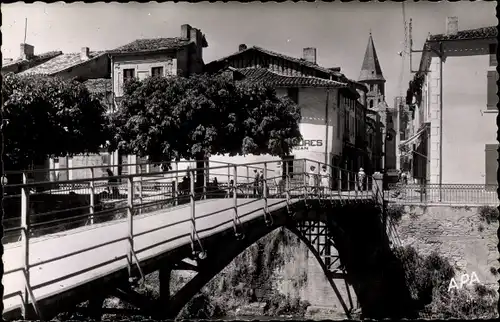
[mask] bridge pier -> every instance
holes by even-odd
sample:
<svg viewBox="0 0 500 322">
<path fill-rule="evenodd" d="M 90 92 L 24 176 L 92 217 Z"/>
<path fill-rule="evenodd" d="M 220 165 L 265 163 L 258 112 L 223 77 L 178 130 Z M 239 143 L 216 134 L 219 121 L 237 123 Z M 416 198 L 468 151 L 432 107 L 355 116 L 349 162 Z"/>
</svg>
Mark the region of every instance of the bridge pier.
<svg viewBox="0 0 500 322">
<path fill-rule="evenodd" d="M 97 295 L 92 297 L 89 301 L 87 308 L 88 313 L 88 317 L 91 319 L 99 321 L 101 319 L 103 312 L 103 307 L 105 299 L 105 295 Z"/>
<path fill-rule="evenodd" d="M 158 269 L 159 277 L 159 291 L 160 295 L 157 304 L 157 308 L 154 313 L 160 318 L 166 318 L 168 315 L 167 308 L 169 304 L 171 296 L 170 283 L 172 268 L 167 266 Z"/>
</svg>

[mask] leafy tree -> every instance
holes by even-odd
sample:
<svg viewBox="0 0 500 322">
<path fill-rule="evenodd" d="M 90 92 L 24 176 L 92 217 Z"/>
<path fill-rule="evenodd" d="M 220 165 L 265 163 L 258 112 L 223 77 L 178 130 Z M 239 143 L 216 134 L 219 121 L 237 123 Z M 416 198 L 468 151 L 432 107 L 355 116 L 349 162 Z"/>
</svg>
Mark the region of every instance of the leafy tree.
<svg viewBox="0 0 500 322">
<path fill-rule="evenodd" d="M 142 157 L 148 156 L 153 162 L 162 162 L 169 167 L 172 160 L 187 159 L 205 160 L 208 154 L 268 154 L 280 156 L 288 155 L 292 147 L 300 141 L 301 137 L 298 124 L 301 117 L 299 108 L 287 97 L 278 97 L 274 88 L 234 81 L 223 75 L 195 75 L 188 78 L 178 77 L 171 78 L 153 77 L 142 81 L 134 80 L 125 83 L 123 100 L 113 120 L 116 130 L 115 143 L 121 151 L 138 155 Z M 198 184 L 202 182 L 203 172 L 197 174 Z M 202 168 L 202 162 L 196 166 Z"/>
<path fill-rule="evenodd" d="M 43 162 L 48 157 L 54 157 L 90 153 L 98 153 L 100 148 L 111 137 L 108 133 L 110 129 L 105 107 L 100 102 L 97 96 L 91 95 L 85 86 L 76 80 L 66 80 L 56 77 L 50 77 L 43 75 L 28 75 L 24 76 L 9 74 L 3 78 L 2 87 L 2 106 L 3 118 L 9 122 L 3 128 L 4 142 L 4 160 L 6 170 L 12 170 L 25 169 L 31 165 Z"/>
</svg>

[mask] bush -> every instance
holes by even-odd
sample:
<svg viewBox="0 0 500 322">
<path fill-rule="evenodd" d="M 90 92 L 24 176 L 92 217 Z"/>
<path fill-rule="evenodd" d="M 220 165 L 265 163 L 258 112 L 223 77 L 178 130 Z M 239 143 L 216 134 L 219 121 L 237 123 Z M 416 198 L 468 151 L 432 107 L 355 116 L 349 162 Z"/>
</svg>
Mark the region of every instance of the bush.
<svg viewBox="0 0 500 322">
<path fill-rule="evenodd" d="M 401 220 L 405 210 L 403 205 L 389 205 L 387 208 L 387 216 L 394 224 L 398 224 Z"/>
<path fill-rule="evenodd" d="M 495 290 L 488 289 L 484 285 L 476 284 L 471 288 L 453 289 L 448 292 L 448 287 L 451 280 L 455 275 L 454 269 L 447 259 L 434 252 L 427 256 L 422 256 L 411 246 L 395 248 L 395 254 L 403 264 L 406 274 L 406 282 L 422 318 L 430 319 L 434 319 L 438 318 L 443 319 L 454 318 L 467 319 L 494 318 L 496 315 L 496 303 L 497 299 Z"/>
<path fill-rule="evenodd" d="M 498 213 L 498 208 L 489 206 L 480 206 L 478 210 L 478 214 L 480 218 L 480 220 L 487 223 L 488 224 L 499 221 L 498 220 L 499 212 Z"/>
</svg>

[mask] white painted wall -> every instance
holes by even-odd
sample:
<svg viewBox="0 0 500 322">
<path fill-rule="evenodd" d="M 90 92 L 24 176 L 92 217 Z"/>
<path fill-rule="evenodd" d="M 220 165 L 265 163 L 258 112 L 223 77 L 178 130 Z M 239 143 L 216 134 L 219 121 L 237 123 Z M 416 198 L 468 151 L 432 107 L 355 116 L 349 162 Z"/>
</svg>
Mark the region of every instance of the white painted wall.
<svg viewBox="0 0 500 322">
<path fill-rule="evenodd" d="M 485 184 L 485 144 L 496 144 L 496 118 L 498 111 L 487 111 L 487 71 L 496 69 L 489 66 L 489 55 L 476 55 L 447 57 L 443 65 L 443 135 L 442 166 L 444 184 Z M 424 85 L 421 109 L 422 114 L 416 113 L 415 126 L 426 121 L 431 121 L 431 132 L 429 157 L 430 161 L 430 183 L 439 183 L 440 105 L 439 84 L 440 80 L 439 69 L 439 58 L 433 57 L 431 61 L 430 72 L 427 76 Z"/>
<path fill-rule="evenodd" d="M 177 75 L 177 59 L 172 55 L 165 54 L 161 55 L 156 55 L 123 57 L 118 56 L 113 58 L 113 87 L 116 97 L 121 97 L 123 94 L 123 69 L 135 69 L 135 77 L 142 79 L 151 76 L 151 69 L 155 67 L 163 67 L 164 76 L 171 75 Z"/>
<path fill-rule="evenodd" d="M 444 107 L 443 116 L 443 183 L 485 184 L 485 144 L 497 144 L 496 135 L 497 126 L 496 121 L 498 111 L 487 111 L 487 71 L 496 69 L 489 66 L 489 55 L 477 55 L 476 56 L 448 57 L 443 67 L 443 103 Z"/>
</svg>

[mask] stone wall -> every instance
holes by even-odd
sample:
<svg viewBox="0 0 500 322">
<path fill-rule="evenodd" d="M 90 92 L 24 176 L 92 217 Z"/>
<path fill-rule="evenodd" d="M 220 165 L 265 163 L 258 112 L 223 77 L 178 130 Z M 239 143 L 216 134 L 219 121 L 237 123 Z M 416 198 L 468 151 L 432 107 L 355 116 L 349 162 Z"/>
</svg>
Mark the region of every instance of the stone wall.
<svg viewBox="0 0 500 322">
<path fill-rule="evenodd" d="M 492 266 L 498 269 L 498 254 L 497 247 L 498 239 L 496 235 L 497 226 L 496 222 L 489 224 L 480 220 L 479 207 L 446 207 L 442 206 L 424 207 L 414 207 L 406 206 L 404 214 L 399 224 L 395 224 L 395 230 L 403 246 L 410 245 L 423 255 L 427 255 L 436 250 L 440 255 L 446 257 L 455 268 L 458 276 L 465 273 L 469 274 L 476 273 L 481 283 L 492 285 L 497 283 L 497 279 L 490 270 Z"/>
</svg>

